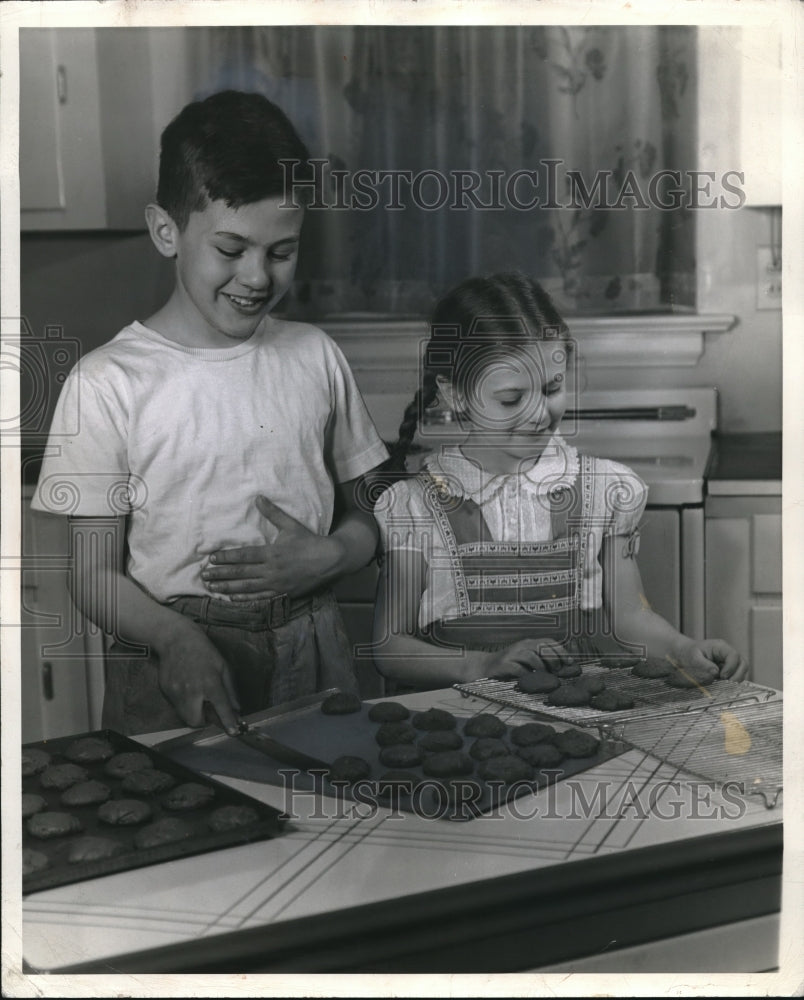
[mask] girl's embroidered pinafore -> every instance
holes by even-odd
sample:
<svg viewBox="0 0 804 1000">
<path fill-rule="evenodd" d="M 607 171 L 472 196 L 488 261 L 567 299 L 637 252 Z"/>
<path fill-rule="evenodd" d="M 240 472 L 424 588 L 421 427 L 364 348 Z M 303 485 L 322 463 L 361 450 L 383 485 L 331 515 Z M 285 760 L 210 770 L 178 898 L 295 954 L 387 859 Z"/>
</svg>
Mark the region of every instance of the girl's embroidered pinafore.
<svg viewBox="0 0 804 1000">
<path fill-rule="evenodd" d="M 420 637 L 431 643 L 455 645 L 494 652 L 522 639 L 554 639 L 576 654 L 596 655 L 590 639 L 604 631 L 599 614 L 581 609 L 582 582 L 593 519 L 594 459 L 580 455 L 580 470 L 573 483 L 556 487 L 550 494 L 551 540 L 541 542 L 493 541 L 479 506 L 469 497 L 455 498 L 427 471 L 419 477 L 449 557 L 458 602 L 458 617 L 436 620 L 420 631 Z"/>
</svg>

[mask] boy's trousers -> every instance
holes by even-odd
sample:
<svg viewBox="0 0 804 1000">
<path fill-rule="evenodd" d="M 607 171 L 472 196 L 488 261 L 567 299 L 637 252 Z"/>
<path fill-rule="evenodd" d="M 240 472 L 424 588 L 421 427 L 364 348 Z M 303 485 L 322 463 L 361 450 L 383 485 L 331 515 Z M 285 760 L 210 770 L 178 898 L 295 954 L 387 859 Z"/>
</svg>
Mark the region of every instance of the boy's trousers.
<svg viewBox="0 0 804 1000">
<path fill-rule="evenodd" d="M 357 693 L 357 682 L 351 648 L 336 600 L 330 592 L 326 592 L 278 609 L 277 598 L 243 602 L 228 602 L 205 597 L 181 597 L 165 605 L 195 621 L 227 662 L 239 697 L 242 716 L 324 689 L 336 688 Z M 102 726 L 127 735 L 178 728 L 187 726 L 159 687 L 157 657 L 150 655 L 131 655 L 124 646 L 114 642 L 108 652 Z M 291 619 L 277 625 L 289 611 Z"/>
</svg>

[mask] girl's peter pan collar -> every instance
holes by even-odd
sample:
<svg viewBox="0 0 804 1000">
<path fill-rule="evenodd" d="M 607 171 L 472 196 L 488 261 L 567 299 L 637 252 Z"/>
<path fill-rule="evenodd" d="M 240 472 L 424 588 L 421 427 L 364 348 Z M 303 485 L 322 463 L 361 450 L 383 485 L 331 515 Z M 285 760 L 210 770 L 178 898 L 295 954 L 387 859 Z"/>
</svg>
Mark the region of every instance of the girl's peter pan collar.
<svg viewBox="0 0 804 1000">
<path fill-rule="evenodd" d="M 577 449 L 568 445 L 557 432 L 552 436 L 539 460 L 524 473 L 489 474 L 473 461 L 465 457 L 458 446 L 444 446 L 439 454 L 427 460 L 425 467 L 436 480 L 441 479 L 444 486 L 451 495 L 468 497 L 478 504 L 486 503 L 510 484 L 514 484 L 520 489 L 535 496 L 560 486 L 571 486 L 577 476 L 579 467 Z"/>
</svg>

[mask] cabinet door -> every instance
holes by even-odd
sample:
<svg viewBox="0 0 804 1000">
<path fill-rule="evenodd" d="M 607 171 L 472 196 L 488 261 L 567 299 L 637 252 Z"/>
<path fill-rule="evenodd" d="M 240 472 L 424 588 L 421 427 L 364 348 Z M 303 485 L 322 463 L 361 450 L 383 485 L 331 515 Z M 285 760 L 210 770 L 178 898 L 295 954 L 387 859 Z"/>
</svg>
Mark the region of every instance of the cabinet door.
<svg viewBox="0 0 804 1000">
<path fill-rule="evenodd" d="M 21 225 L 22 230 L 85 229 L 102 228 L 106 223 L 106 196 L 101 145 L 97 62 L 94 29 L 61 29 L 28 28 L 20 30 L 20 155 Z"/>
</svg>

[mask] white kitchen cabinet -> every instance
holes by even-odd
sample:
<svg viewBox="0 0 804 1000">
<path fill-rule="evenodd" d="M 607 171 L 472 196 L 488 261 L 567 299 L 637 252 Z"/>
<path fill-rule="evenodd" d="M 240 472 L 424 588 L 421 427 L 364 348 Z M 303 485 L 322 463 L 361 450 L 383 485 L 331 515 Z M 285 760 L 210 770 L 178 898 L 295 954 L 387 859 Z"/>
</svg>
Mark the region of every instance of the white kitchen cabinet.
<svg viewBox="0 0 804 1000">
<path fill-rule="evenodd" d="M 21 227 L 23 231 L 116 229 L 144 230 L 144 206 L 155 198 L 160 134 L 165 125 L 191 99 L 184 69 L 186 36 L 183 29 L 118 28 L 74 29 L 26 28 L 20 30 L 20 169 Z"/>
<path fill-rule="evenodd" d="M 783 641 L 782 600 L 782 529 L 781 498 L 777 496 L 717 496 L 708 498 L 706 508 L 706 610 L 707 636 L 724 638 L 750 660 L 752 681 L 782 689 Z"/>
<path fill-rule="evenodd" d="M 22 509 L 22 550 L 20 626 L 22 742 L 31 742 L 99 728 L 103 692 L 104 660 L 102 634 L 74 608 L 67 587 L 67 571 L 69 555 L 69 535 L 67 518 L 31 512 L 29 499 L 24 497 Z"/>
</svg>

